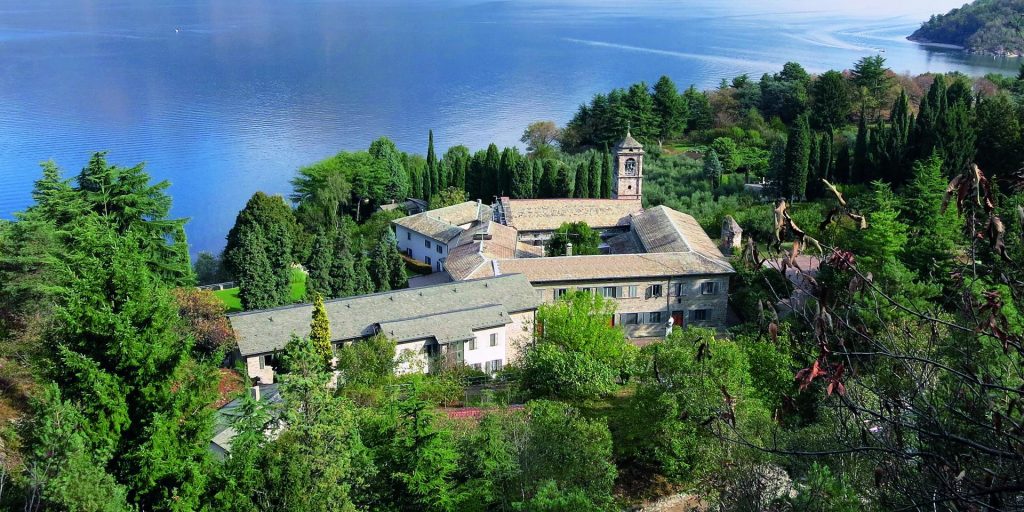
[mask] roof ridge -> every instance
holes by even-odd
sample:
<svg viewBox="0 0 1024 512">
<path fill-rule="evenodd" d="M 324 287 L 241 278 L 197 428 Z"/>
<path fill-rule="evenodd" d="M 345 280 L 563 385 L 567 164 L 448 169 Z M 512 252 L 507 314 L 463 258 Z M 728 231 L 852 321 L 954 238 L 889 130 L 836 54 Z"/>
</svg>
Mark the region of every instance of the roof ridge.
<svg viewBox="0 0 1024 512">
<path fill-rule="evenodd" d="M 476 306 L 453 310 L 449 310 L 437 313 L 427 314 L 412 317 L 402 318 L 397 320 L 393 320 L 373 323 L 377 325 L 397 323 L 416 320 L 438 316 L 463 313 L 484 309 L 488 309 L 497 307 L 505 309 L 504 305 L 499 303 L 489 303 Z"/>
</svg>

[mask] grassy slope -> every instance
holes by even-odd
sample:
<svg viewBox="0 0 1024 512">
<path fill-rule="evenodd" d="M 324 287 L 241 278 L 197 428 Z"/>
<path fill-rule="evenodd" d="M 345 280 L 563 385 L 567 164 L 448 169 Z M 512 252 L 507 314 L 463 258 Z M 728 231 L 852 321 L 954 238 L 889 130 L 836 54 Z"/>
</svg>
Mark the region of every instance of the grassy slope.
<svg viewBox="0 0 1024 512">
<path fill-rule="evenodd" d="M 297 269 L 293 269 L 291 275 L 291 298 L 293 302 L 299 302 L 304 299 L 306 292 L 306 274 Z M 213 292 L 226 306 L 229 313 L 242 311 L 241 303 L 238 294 L 238 287 Z"/>
</svg>

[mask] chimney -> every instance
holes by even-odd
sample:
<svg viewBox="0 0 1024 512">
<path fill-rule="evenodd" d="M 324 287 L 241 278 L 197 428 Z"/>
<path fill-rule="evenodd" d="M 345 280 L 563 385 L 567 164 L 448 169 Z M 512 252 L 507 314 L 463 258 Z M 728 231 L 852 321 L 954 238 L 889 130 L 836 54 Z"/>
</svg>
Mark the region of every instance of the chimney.
<svg viewBox="0 0 1024 512">
<path fill-rule="evenodd" d="M 250 393 L 252 397 L 255 401 L 259 402 L 261 397 L 260 392 L 260 388 L 258 384 L 251 387 Z"/>
<path fill-rule="evenodd" d="M 572 256 L 573 254 L 573 246 L 571 242 L 567 242 L 566 245 L 565 255 L 568 256 Z"/>
</svg>

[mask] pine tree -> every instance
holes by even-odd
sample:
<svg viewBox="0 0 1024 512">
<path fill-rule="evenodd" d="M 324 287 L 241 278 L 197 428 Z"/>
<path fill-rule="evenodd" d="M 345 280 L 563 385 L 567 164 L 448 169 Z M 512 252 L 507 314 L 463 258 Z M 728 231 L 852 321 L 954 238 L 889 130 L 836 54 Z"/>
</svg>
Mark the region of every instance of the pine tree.
<svg viewBox="0 0 1024 512">
<path fill-rule="evenodd" d="M 654 112 L 657 117 L 657 135 L 659 142 L 679 135 L 685 127 L 686 119 L 685 104 L 674 83 L 668 76 L 662 76 L 655 85 L 653 97 Z"/>
<path fill-rule="evenodd" d="M 385 291 L 404 288 L 407 284 L 407 278 L 404 261 L 398 253 L 397 244 L 394 234 L 390 229 L 385 229 L 380 239 L 374 249 L 370 269 L 370 273 L 376 286 L 376 291 Z"/>
<path fill-rule="evenodd" d="M 239 297 L 243 309 L 249 310 L 273 308 L 288 303 L 290 288 L 282 290 L 279 284 L 278 273 L 274 266 L 268 253 L 274 250 L 260 225 L 253 225 L 241 233 L 238 245 L 232 250 L 231 258 L 236 261 L 235 274 L 239 290 Z"/>
<path fill-rule="evenodd" d="M 264 258 L 269 266 L 269 274 L 264 273 L 254 274 L 251 267 L 246 272 L 249 279 L 248 286 L 253 290 L 262 290 L 248 302 L 252 304 L 262 304 L 258 308 L 282 306 L 290 301 L 290 281 L 293 246 L 291 234 L 300 230 L 291 209 L 281 196 L 270 196 L 258 191 L 252 196 L 236 218 L 235 224 L 229 232 L 225 254 L 225 263 L 240 285 L 240 298 L 246 294 L 242 284 L 241 267 L 248 264 L 250 257 L 246 251 L 256 251 L 261 254 L 256 258 Z M 241 238 L 257 228 L 259 232 L 248 237 L 247 250 L 238 250 Z M 260 262 L 255 267 L 259 267 L 264 264 Z M 258 276 L 259 282 L 252 281 Z"/>
<path fill-rule="evenodd" d="M 314 297 L 312 317 L 310 327 L 311 331 L 309 337 L 319 355 L 322 359 L 325 366 L 328 370 L 332 367 L 333 353 L 331 341 L 330 324 L 325 308 L 322 295 L 316 294 Z"/>
<path fill-rule="evenodd" d="M 810 138 L 809 127 L 806 114 L 797 118 L 796 122 L 790 131 L 789 138 L 787 142 L 784 173 L 785 177 L 785 189 L 786 196 L 793 200 L 798 200 L 804 198 L 806 193 L 810 152 Z"/>
<path fill-rule="evenodd" d="M 430 177 L 430 195 L 436 194 L 440 189 L 440 184 L 439 171 L 437 159 L 435 152 L 433 134 L 432 129 L 428 132 L 428 147 L 426 159 L 427 161 L 427 172 Z"/>
<path fill-rule="evenodd" d="M 913 163 L 913 175 L 901 195 L 905 197 L 904 214 L 911 228 L 904 260 L 911 269 L 916 271 L 922 276 L 940 277 L 948 273 L 948 265 L 955 253 L 954 248 L 961 224 L 955 208 L 947 208 L 944 213 L 942 206 L 945 195 L 946 181 L 943 176 L 941 159 L 934 155 L 928 159 Z"/>
<path fill-rule="evenodd" d="M 587 173 L 589 175 L 588 182 L 588 189 L 586 197 L 591 198 L 597 198 L 600 196 L 601 184 L 601 169 L 597 159 L 597 152 L 591 152 Z"/>
<path fill-rule="evenodd" d="M 870 144 L 870 134 L 867 126 L 866 115 L 862 113 L 858 127 L 853 157 L 851 173 L 851 183 L 862 183 L 868 181 L 871 175 L 870 170 L 869 152 Z"/>
<path fill-rule="evenodd" d="M 64 396 L 72 398 L 86 420 L 81 424 L 91 453 L 127 491 L 129 501 L 141 510 L 198 510 L 207 472 L 211 471 L 208 446 L 212 433 L 212 409 L 208 408 L 215 395 L 215 366 L 191 359 L 193 340 L 185 331 L 175 300 L 138 250 L 140 235 L 134 233 L 118 234 L 100 224 L 91 224 L 87 240 L 90 246 L 74 263 L 76 278 L 59 313 L 60 323 L 47 339 L 50 376 Z"/>
<path fill-rule="evenodd" d="M 345 297 L 360 293 L 356 288 L 357 272 L 354 259 L 346 233 L 341 232 L 335 234 L 333 241 L 333 258 L 329 273 L 332 293 L 331 297 Z"/>
<path fill-rule="evenodd" d="M 318 296 L 335 297 L 331 275 L 332 266 L 335 258 L 334 241 L 327 233 L 322 231 L 315 234 L 309 258 L 304 265 L 307 272 L 306 287 L 307 298 Z"/>
<path fill-rule="evenodd" d="M 375 287 L 371 273 L 371 265 L 368 257 L 364 255 L 360 255 L 355 258 L 354 269 L 354 277 L 351 291 L 353 295 L 364 295 L 374 293 Z"/>
<path fill-rule="evenodd" d="M 600 198 L 612 198 L 612 183 L 614 179 L 613 172 L 607 147 L 601 157 L 601 191 Z"/>
</svg>

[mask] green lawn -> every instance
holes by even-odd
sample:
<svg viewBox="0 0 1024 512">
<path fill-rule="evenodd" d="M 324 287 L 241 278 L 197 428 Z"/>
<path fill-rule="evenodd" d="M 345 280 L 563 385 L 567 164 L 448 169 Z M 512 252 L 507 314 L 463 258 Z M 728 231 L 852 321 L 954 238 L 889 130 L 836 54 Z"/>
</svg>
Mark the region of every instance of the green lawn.
<svg viewBox="0 0 1024 512">
<path fill-rule="evenodd" d="M 305 296 L 306 292 L 306 274 L 297 269 L 293 269 L 291 273 L 291 298 L 293 302 L 301 302 Z M 213 292 L 226 306 L 229 313 L 242 311 L 241 303 L 238 294 L 238 287 Z"/>
</svg>

